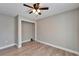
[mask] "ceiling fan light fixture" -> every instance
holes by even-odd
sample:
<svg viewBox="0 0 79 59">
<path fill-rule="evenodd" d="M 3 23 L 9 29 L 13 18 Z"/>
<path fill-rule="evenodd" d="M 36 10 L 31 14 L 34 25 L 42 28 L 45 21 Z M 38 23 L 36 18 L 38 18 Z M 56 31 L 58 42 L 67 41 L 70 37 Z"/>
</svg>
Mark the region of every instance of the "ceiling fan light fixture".
<svg viewBox="0 0 79 59">
<path fill-rule="evenodd" d="M 39 13 L 40 11 L 38 8 L 37 12 Z"/>
<path fill-rule="evenodd" d="M 40 7 L 40 3 L 37 3 L 33 4 L 33 6 L 30 6 L 26 4 L 24 4 L 22 5 L 28 7 L 32 9 L 29 13 L 29 14 L 33 13 L 37 15 L 41 15 L 41 10 L 48 10 L 50 8 L 46 7 Z"/>
<path fill-rule="evenodd" d="M 38 12 L 35 12 L 36 15 L 38 15 Z"/>
<path fill-rule="evenodd" d="M 33 13 L 37 12 L 35 11 L 37 10 L 33 9 Z"/>
</svg>

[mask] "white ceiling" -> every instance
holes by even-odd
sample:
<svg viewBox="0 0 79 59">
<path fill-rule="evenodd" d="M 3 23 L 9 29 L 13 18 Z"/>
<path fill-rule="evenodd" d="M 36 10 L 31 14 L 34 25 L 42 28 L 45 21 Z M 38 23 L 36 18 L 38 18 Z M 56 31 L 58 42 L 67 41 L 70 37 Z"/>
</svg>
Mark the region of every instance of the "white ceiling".
<svg viewBox="0 0 79 59">
<path fill-rule="evenodd" d="M 0 3 L 0 14 L 3 14 L 15 17 L 17 14 L 18 14 L 27 18 L 33 20 L 41 19 L 46 17 L 60 13 L 74 9 L 79 7 L 79 4 L 77 3 L 41 3 L 40 6 L 43 7 L 44 6 L 45 7 L 49 7 L 49 10 L 43 11 L 41 11 L 42 15 L 38 15 L 38 16 L 34 14 L 29 14 L 29 12 L 27 12 L 31 9 L 22 5 L 24 4 L 20 3 L 16 3 L 18 4 L 12 3 Z M 32 6 L 33 3 L 25 3 Z"/>
</svg>

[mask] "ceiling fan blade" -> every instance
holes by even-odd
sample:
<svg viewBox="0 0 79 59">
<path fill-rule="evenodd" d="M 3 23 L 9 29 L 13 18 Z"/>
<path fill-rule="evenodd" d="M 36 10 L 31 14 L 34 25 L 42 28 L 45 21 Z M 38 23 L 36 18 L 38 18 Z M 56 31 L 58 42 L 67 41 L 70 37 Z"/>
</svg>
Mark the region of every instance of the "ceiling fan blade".
<svg viewBox="0 0 79 59">
<path fill-rule="evenodd" d="M 23 5 L 30 8 L 32 8 L 34 7 L 24 4 Z"/>
<path fill-rule="evenodd" d="M 37 5 L 38 7 L 40 3 L 37 3 Z"/>
<path fill-rule="evenodd" d="M 41 3 L 37 3 L 37 9 L 39 9 L 39 4 Z"/>
<path fill-rule="evenodd" d="M 48 10 L 50 8 L 47 7 L 43 7 L 45 8 L 38 8 L 41 10 Z"/>
<path fill-rule="evenodd" d="M 41 15 L 41 13 L 37 13 L 40 15 Z"/>
<path fill-rule="evenodd" d="M 39 4 L 41 3 L 37 3 L 33 4 L 33 6 L 36 10 L 37 9 L 39 8 Z"/>
<path fill-rule="evenodd" d="M 30 11 L 29 14 L 30 14 L 34 11 Z"/>
</svg>

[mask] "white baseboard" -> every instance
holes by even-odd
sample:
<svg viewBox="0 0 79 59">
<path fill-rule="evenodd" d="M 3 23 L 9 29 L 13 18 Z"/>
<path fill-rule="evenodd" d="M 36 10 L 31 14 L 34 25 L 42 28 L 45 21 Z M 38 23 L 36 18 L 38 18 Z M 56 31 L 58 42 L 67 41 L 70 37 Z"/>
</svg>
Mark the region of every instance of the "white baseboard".
<svg viewBox="0 0 79 59">
<path fill-rule="evenodd" d="M 0 46 L 0 50 L 10 47 L 15 46 L 13 45 L 17 45 L 14 43 L 12 44 L 1 47 Z"/>
<path fill-rule="evenodd" d="M 37 41 L 39 42 L 50 46 L 61 49 L 69 52 L 74 53 L 78 55 L 79 55 L 79 52 L 69 49 L 65 48 L 55 45 L 45 42 L 38 40 Z"/>
<path fill-rule="evenodd" d="M 1 47 L 0 46 L 0 50 L 5 49 L 11 47 L 15 45 L 17 46 L 17 44 L 15 43 L 12 44 Z M 30 40 L 26 40 L 21 43 L 29 42 L 28 41 Z M 20 49 L 20 46 L 19 47 Z"/>
<path fill-rule="evenodd" d="M 29 41 L 31 40 L 26 40 L 22 41 L 22 43 L 24 43 Z"/>
<path fill-rule="evenodd" d="M 29 41 L 31 40 L 26 40 L 22 41 L 22 43 L 24 43 Z M 37 41 L 37 39 L 34 40 Z"/>
<path fill-rule="evenodd" d="M 65 48 L 55 45 L 45 42 L 39 40 L 35 40 L 37 41 L 44 44 L 54 47 L 64 50 L 69 52 L 74 53 L 78 55 L 79 55 L 79 52 L 72 50 Z M 17 45 L 14 43 L 9 45 L 1 47 L 0 46 L 0 50 L 10 47 L 15 46 L 13 45 Z M 28 41 L 30 40 L 26 40 L 21 43 L 29 42 Z"/>
</svg>

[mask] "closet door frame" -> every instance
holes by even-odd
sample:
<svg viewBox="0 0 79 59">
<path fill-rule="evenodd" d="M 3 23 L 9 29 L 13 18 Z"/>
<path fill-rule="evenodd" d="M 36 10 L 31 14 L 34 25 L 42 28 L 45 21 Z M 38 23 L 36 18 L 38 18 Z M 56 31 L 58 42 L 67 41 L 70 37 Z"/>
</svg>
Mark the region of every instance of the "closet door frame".
<svg viewBox="0 0 79 59">
<path fill-rule="evenodd" d="M 21 28 L 22 24 L 22 20 L 24 22 L 27 22 L 35 24 L 35 40 L 37 40 L 37 25 L 36 21 L 34 21 L 24 18 L 20 16 L 18 16 L 18 43 L 17 47 L 20 48 L 22 47 L 22 32 L 21 34 L 22 26 Z"/>
</svg>

